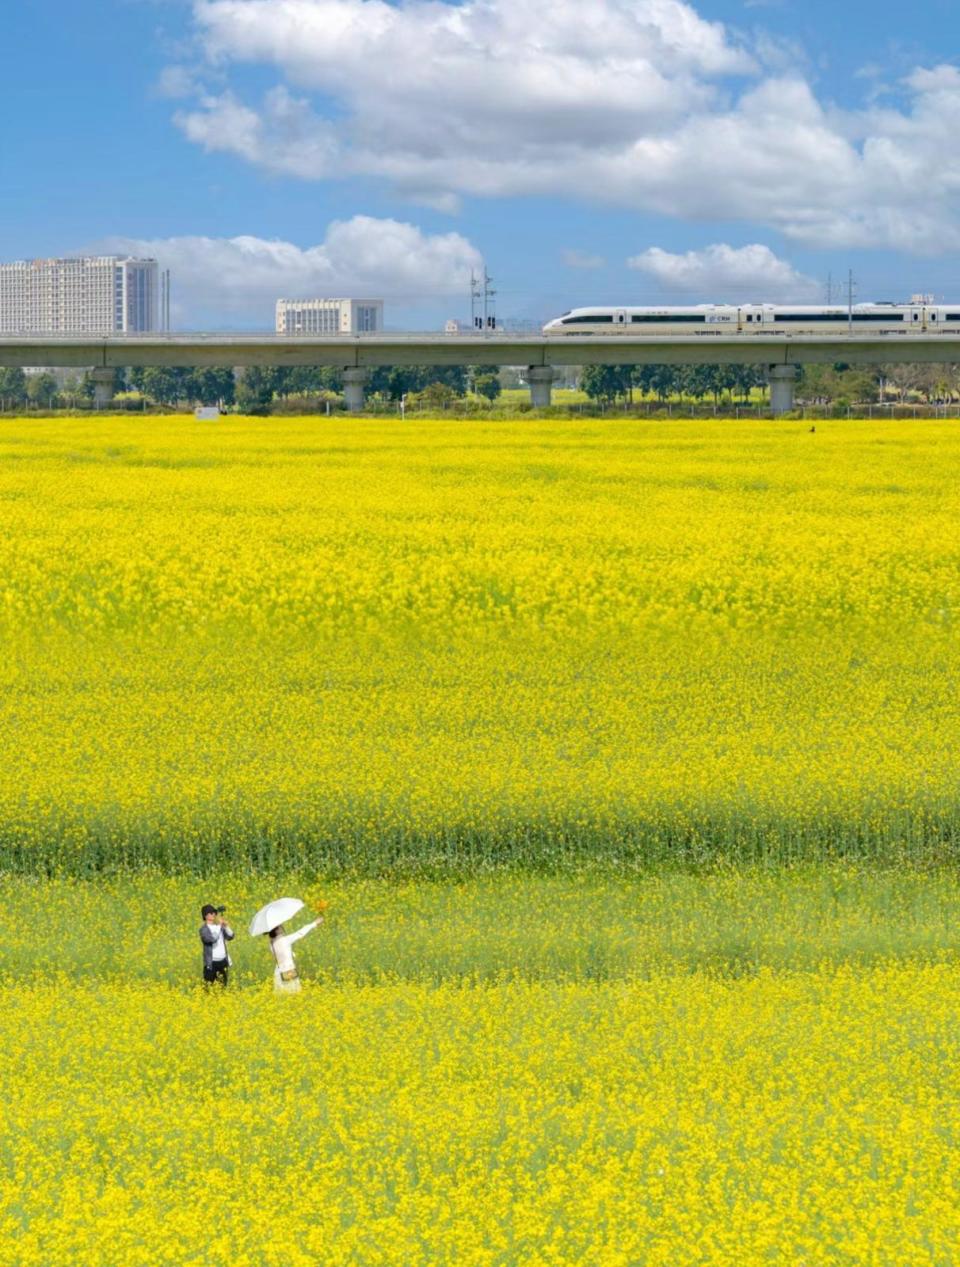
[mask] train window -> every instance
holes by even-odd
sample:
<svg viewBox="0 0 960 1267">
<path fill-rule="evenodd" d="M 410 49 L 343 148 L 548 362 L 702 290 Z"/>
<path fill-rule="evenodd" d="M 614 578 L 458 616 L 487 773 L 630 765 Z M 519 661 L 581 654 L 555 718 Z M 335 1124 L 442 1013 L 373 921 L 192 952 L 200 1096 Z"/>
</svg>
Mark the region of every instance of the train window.
<svg viewBox="0 0 960 1267">
<path fill-rule="evenodd" d="M 869 322 L 873 323 L 888 322 L 902 322 L 904 319 L 903 314 L 882 312 L 880 313 L 855 313 L 851 316 L 854 322 Z"/>
<path fill-rule="evenodd" d="M 565 318 L 563 324 L 586 323 L 613 323 L 613 318 L 612 314 L 593 314 L 591 315 L 582 315 Z"/>
<path fill-rule="evenodd" d="M 946 315 L 945 320 L 955 322 L 960 321 L 960 312 L 954 313 L 949 313 L 949 311 Z"/>
<path fill-rule="evenodd" d="M 630 320 L 634 323 L 705 323 L 706 316 L 690 314 L 645 314 L 639 315 L 633 314 Z"/>
<path fill-rule="evenodd" d="M 937 320 L 937 315 L 935 312 L 930 314 L 930 320 L 934 322 Z"/>
</svg>

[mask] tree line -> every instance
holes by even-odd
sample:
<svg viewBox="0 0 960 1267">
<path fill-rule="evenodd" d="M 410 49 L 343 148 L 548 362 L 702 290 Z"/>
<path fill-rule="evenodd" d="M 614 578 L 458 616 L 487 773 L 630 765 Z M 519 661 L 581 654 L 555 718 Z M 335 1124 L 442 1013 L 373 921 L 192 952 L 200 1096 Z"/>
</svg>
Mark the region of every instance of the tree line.
<svg viewBox="0 0 960 1267">
<path fill-rule="evenodd" d="M 245 410 L 263 410 L 292 398 L 338 396 L 342 391 L 342 371 L 333 367 L 252 367 L 238 372 L 229 367 L 136 367 L 115 370 L 114 394 L 135 391 L 158 405 L 172 407 L 183 403 L 240 407 Z M 578 385 L 591 400 L 608 403 L 633 400 L 637 395 L 662 401 L 681 399 L 724 401 L 748 400 L 755 389 L 766 386 L 765 367 L 749 365 L 705 365 L 691 366 L 654 364 L 635 366 L 601 365 L 582 367 Z M 860 368 L 837 364 L 803 366 L 797 385 L 797 398 L 800 403 L 845 404 L 919 400 L 929 403 L 948 403 L 960 395 L 960 365 L 903 363 Z M 492 402 L 500 395 L 502 374 L 498 366 L 387 366 L 370 369 L 365 387 L 368 395 L 438 407 L 474 392 Z M 0 408 L 8 410 L 29 405 L 40 408 L 73 408 L 94 400 L 94 386 L 89 372 L 62 386 L 51 372 L 25 374 L 21 368 L 0 368 Z"/>
<path fill-rule="evenodd" d="M 471 367 L 458 365 L 441 367 L 412 365 L 375 367 L 369 371 L 365 384 L 365 393 L 393 401 L 426 397 L 429 403 L 438 404 L 465 396 L 472 391 L 493 401 L 501 394 L 498 366 Z M 253 367 L 244 371 L 237 387 L 237 403 L 242 407 L 267 407 L 274 401 L 300 396 L 338 394 L 342 393 L 342 371 L 334 367 Z"/>
<path fill-rule="evenodd" d="M 580 387 L 590 399 L 612 402 L 620 400 L 632 401 L 635 392 L 664 401 L 678 397 L 688 397 L 698 400 L 712 396 L 717 404 L 727 395 L 748 400 L 752 389 L 766 385 L 766 374 L 763 367 L 751 365 L 702 365 L 690 366 L 658 364 L 630 365 L 587 365 L 580 373 Z"/>
<path fill-rule="evenodd" d="M 339 395 L 342 391 L 342 371 L 335 367 L 252 367 L 239 371 L 229 367 L 136 367 L 115 370 L 114 395 L 135 391 L 159 405 L 172 406 L 182 403 L 229 406 L 235 404 L 246 409 L 268 408 L 274 401 L 294 397 Z M 463 397 L 471 390 L 493 402 L 502 392 L 498 366 L 415 366 L 379 366 L 368 373 L 366 392 L 397 401 L 426 394 L 432 404 Z M 28 374 L 19 368 L 0 369 L 0 404 L 5 410 L 29 404 L 41 407 L 68 407 L 94 400 L 94 385 L 89 371 L 70 384 L 62 387 L 51 372 Z"/>
</svg>

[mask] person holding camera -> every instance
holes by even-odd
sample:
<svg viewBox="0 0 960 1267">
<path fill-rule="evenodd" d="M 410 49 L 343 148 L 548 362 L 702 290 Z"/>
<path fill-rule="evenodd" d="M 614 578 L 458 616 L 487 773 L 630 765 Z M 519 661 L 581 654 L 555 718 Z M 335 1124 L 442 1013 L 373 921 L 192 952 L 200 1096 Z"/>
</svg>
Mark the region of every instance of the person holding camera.
<svg viewBox="0 0 960 1267">
<path fill-rule="evenodd" d="M 227 986 L 228 972 L 231 962 L 226 943 L 234 938 L 235 934 L 226 921 L 225 915 L 226 907 L 207 904 L 202 907 L 203 922 L 198 933 L 203 944 L 203 981 L 208 985 L 218 982 L 223 986 Z"/>
</svg>

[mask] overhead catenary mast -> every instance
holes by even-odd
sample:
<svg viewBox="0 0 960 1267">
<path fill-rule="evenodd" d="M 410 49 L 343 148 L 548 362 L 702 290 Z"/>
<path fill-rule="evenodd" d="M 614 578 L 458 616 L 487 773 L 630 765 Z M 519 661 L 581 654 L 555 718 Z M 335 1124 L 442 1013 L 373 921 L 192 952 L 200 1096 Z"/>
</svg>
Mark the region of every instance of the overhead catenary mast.
<svg viewBox="0 0 960 1267">
<path fill-rule="evenodd" d="M 496 329 L 496 319 L 493 308 L 493 298 L 496 292 L 492 285 L 492 280 L 487 271 L 485 264 L 480 278 L 472 270 L 470 279 L 471 293 L 471 326 L 473 330 Z"/>
</svg>

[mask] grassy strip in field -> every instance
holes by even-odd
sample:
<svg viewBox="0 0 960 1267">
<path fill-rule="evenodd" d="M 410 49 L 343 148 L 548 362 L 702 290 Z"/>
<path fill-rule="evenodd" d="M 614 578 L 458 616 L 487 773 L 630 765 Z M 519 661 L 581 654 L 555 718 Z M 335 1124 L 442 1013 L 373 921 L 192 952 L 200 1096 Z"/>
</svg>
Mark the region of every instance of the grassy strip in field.
<svg viewBox="0 0 960 1267">
<path fill-rule="evenodd" d="M 145 874 L 91 882 L 0 876 L 0 901 L 6 914 L 4 938 L 0 942 L 0 977 L 24 981 L 53 975 L 74 980 L 124 979 L 193 988 L 200 974 L 199 909 L 203 902 L 227 903 L 238 936 L 231 945 L 235 984 L 247 987 L 268 980 L 273 964 L 264 938 L 249 938 L 245 929 L 254 910 L 277 895 L 291 893 L 330 903 L 325 924 L 298 947 L 305 975 L 324 984 L 359 985 L 403 980 L 419 982 L 521 980 L 569 982 L 626 980 L 700 971 L 723 976 L 750 976 L 762 971 L 810 970 L 823 964 L 860 966 L 893 960 L 951 962 L 960 946 L 960 886 L 952 869 L 931 873 L 834 868 L 735 872 L 696 875 L 667 871 L 622 881 L 589 873 L 553 879 L 526 874 L 493 876 L 455 884 L 366 882 L 319 884 L 296 875 L 224 874 L 201 884 L 196 878 Z"/>
</svg>

